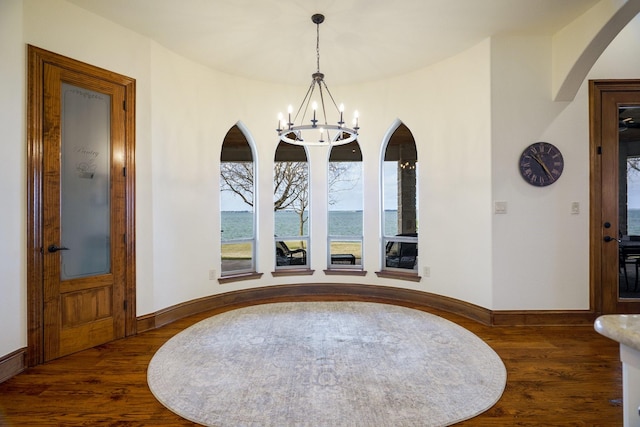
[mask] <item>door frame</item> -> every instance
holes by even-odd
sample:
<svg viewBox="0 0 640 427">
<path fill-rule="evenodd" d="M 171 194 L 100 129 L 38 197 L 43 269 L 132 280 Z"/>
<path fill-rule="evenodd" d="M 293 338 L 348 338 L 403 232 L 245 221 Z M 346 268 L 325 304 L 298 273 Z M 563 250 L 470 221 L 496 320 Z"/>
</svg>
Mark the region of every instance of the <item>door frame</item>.
<svg viewBox="0 0 640 427">
<path fill-rule="evenodd" d="M 603 188 L 602 182 L 604 167 L 617 169 L 617 157 L 614 165 L 603 165 L 602 148 L 606 138 L 611 137 L 611 132 L 607 133 L 607 124 L 611 120 L 615 120 L 617 130 L 617 122 L 618 112 L 607 111 L 603 99 L 606 95 L 617 93 L 621 94 L 635 92 L 640 98 L 640 79 L 603 79 L 589 81 L 590 165 L 590 222 L 589 226 L 590 240 L 590 297 L 592 310 L 599 314 L 624 313 L 635 312 L 640 305 L 639 301 L 620 302 L 618 298 L 618 285 L 616 280 L 616 288 L 612 290 L 610 281 L 604 279 L 618 274 L 618 263 L 605 263 L 603 253 L 606 249 L 603 245 L 610 245 L 615 242 L 605 243 L 605 236 L 613 236 L 617 239 L 618 231 L 605 228 L 603 222 L 611 220 L 603 216 L 603 209 L 612 210 L 604 204 L 603 192 L 607 192 L 607 199 L 613 197 L 609 192 L 616 191 L 615 200 L 618 198 L 617 189 Z"/>
<path fill-rule="evenodd" d="M 136 334 L 136 329 L 135 212 L 135 98 L 136 82 L 132 78 L 78 61 L 28 44 L 28 86 L 27 109 L 27 307 L 27 323 L 28 327 L 27 342 L 26 365 L 30 367 L 44 362 L 44 303 L 43 280 L 44 267 L 43 228 L 43 164 L 44 142 L 43 134 L 44 82 L 44 64 L 46 63 L 121 85 L 125 87 L 125 150 L 124 154 L 125 174 L 125 223 L 126 241 L 125 246 L 126 256 L 124 292 L 126 305 L 125 312 L 125 337 Z"/>
</svg>

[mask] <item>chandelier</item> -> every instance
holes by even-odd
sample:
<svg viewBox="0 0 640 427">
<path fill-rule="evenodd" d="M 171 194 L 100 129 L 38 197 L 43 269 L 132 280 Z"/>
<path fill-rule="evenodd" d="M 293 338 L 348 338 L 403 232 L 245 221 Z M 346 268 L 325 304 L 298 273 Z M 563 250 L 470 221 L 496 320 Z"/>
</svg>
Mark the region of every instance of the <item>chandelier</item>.
<svg viewBox="0 0 640 427">
<path fill-rule="evenodd" d="M 324 145 L 333 146 L 347 144 L 357 139 L 358 133 L 358 112 L 354 111 L 354 123 L 352 128 L 346 127 L 343 119 L 344 109 L 344 104 L 337 105 L 324 79 L 324 74 L 320 72 L 319 33 L 319 26 L 326 18 L 321 14 L 314 14 L 311 18 L 312 22 L 316 24 L 317 36 L 316 50 L 317 64 L 317 71 L 312 74 L 312 81 L 301 104 L 292 120 L 293 106 L 288 106 L 288 119 L 285 120 L 281 112 L 278 117 L 278 126 L 277 131 L 281 141 L 291 144 L 300 145 Z M 334 124 L 329 124 L 327 117 L 325 101 L 331 103 L 335 109 L 336 115 L 340 119 Z M 304 124 L 306 117 L 311 117 L 309 120 L 310 124 Z M 300 124 L 295 124 L 300 117 Z M 314 92 L 319 99 L 314 98 Z M 310 105 L 312 111 L 308 112 Z M 328 99 L 324 98 L 326 93 Z"/>
</svg>

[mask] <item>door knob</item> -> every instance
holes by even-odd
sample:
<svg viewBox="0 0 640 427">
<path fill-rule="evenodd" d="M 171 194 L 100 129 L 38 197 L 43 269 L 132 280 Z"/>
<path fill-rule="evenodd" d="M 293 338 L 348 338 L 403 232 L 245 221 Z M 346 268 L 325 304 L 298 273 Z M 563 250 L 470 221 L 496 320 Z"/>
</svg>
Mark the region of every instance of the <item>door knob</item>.
<svg viewBox="0 0 640 427">
<path fill-rule="evenodd" d="M 69 250 L 69 248 L 65 247 L 60 247 L 54 244 L 51 244 L 48 248 L 48 252 L 53 253 L 62 250 Z"/>
<path fill-rule="evenodd" d="M 614 240 L 616 239 L 610 236 L 604 236 L 604 240 L 605 242 L 609 242 Z"/>
</svg>

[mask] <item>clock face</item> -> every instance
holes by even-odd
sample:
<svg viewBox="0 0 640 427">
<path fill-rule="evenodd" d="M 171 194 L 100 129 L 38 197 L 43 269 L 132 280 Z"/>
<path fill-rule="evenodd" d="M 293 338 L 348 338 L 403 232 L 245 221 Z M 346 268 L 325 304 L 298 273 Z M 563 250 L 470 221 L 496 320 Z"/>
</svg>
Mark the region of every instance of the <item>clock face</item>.
<svg viewBox="0 0 640 427">
<path fill-rule="evenodd" d="M 520 157 L 519 166 L 520 172 L 525 181 L 532 185 L 541 187 L 550 185 L 557 181 L 563 172 L 564 162 L 563 157 L 559 150 L 552 144 L 544 142 L 537 142 L 527 147 L 522 153 Z"/>
</svg>

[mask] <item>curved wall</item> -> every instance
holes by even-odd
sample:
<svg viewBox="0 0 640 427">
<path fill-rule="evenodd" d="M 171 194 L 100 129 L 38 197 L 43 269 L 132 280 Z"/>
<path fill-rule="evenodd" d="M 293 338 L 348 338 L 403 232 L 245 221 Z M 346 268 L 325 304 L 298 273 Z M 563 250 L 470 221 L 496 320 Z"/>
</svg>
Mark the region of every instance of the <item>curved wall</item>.
<svg viewBox="0 0 640 427">
<path fill-rule="evenodd" d="M 529 309 L 553 310 L 588 309 L 588 118 L 585 85 L 573 102 L 551 102 L 551 38 L 523 37 L 487 39 L 470 49 L 429 68 L 381 81 L 346 87 L 332 87 L 332 92 L 361 113 L 361 143 L 365 181 L 365 276 L 324 276 L 325 256 L 313 256 L 314 276 L 271 277 L 273 260 L 272 161 L 277 142 L 274 126 L 279 109 L 298 100 L 306 88 L 275 85 L 241 79 L 202 67 L 141 36 L 60 0 L 5 0 L 0 3 L 0 31 L 11 31 L 11 35 L 0 39 L 5 58 L 0 69 L 6 77 L 0 106 L 4 139 L 0 146 L 4 161 L 2 189 L 6 208 L 0 211 L 0 233 L 6 240 L 0 262 L 3 308 L 0 312 L 0 323 L 13 326 L 0 336 L 0 356 L 26 346 L 25 207 L 25 56 L 27 43 L 133 77 L 137 82 L 136 153 L 137 312 L 140 316 L 188 301 L 225 292 L 276 285 L 307 283 L 336 283 L 378 285 L 427 292 L 464 301 L 490 310 Z M 380 152 L 385 134 L 397 119 L 408 126 L 415 138 L 420 162 L 420 273 L 428 266 L 432 274 L 417 283 L 376 277 L 379 268 L 379 186 Z M 257 158 L 258 244 L 257 264 L 261 279 L 223 284 L 209 280 L 209 269 L 220 271 L 218 164 L 223 135 L 240 120 L 254 140 Z M 562 179 L 548 193 L 538 194 L 521 182 L 515 164 L 520 151 L 531 141 L 541 139 L 562 146 L 567 166 Z M 637 77 L 638 43 L 628 43 L 640 25 L 635 19 L 604 53 L 591 75 L 601 77 Z M 326 254 L 326 152 L 309 150 L 313 193 L 312 254 Z M 555 250 L 532 268 L 530 260 L 551 242 Z M 542 213 L 554 226 L 529 232 L 529 224 L 538 222 Z M 493 201 L 508 201 L 507 215 L 493 215 Z M 569 216 L 570 201 L 581 202 L 581 215 Z"/>
</svg>

